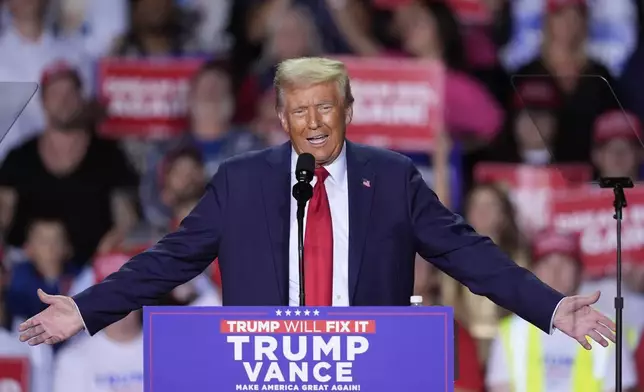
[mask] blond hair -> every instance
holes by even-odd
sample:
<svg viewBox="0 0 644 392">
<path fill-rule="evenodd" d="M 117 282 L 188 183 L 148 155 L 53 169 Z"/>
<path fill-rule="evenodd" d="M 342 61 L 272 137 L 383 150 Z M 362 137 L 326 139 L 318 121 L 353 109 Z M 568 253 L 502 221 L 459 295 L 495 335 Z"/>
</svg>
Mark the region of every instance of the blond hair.
<svg viewBox="0 0 644 392">
<path fill-rule="evenodd" d="M 337 84 L 340 95 L 343 95 L 345 99 L 345 104 L 349 105 L 353 103 L 354 99 L 351 90 L 348 73 L 345 65 L 340 61 L 318 57 L 303 57 L 299 58 L 286 60 L 278 64 L 276 74 L 274 80 L 274 85 L 276 92 L 276 105 L 278 109 L 282 108 L 283 102 L 283 89 L 290 87 L 306 87 L 318 84 L 333 82 Z"/>
</svg>

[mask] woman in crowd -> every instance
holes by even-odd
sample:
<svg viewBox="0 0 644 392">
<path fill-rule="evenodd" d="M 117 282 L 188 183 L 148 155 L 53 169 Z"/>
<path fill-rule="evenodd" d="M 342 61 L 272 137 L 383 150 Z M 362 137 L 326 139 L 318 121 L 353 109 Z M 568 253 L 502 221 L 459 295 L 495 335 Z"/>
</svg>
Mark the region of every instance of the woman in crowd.
<svg viewBox="0 0 644 392">
<path fill-rule="evenodd" d="M 227 66 L 223 62 L 211 61 L 204 64 L 192 79 L 189 98 L 189 119 L 190 127 L 189 132 L 175 139 L 155 145 L 148 157 L 146 165 L 146 174 L 142 180 L 140 194 L 146 218 L 153 226 L 166 230 L 171 219 L 170 207 L 161 199 L 160 184 L 161 172 L 159 164 L 168 153 L 184 147 L 194 148 L 202 157 L 204 168 L 204 174 L 208 180 L 212 177 L 222 161 L 237 154 L 262 148 L 265 144 L 249 130 L 233 125 L 232 118 L 235 109 L 234 96 Z"/>
<path fill-rule="evenodd" d="M 562 106 L 559 118 L 559 130 L 554 147 L 554 156 L 556 161 L 580 162 L 590 160 L 592 125 L 597 114 L 617 105 L 612 88 L 615 84 L 608 70 L 589 56 L 587 49 L 588 29 L 588 9 L 584 0 L 547 0 L 545 20 L 543 27 L 543 41 L 540 56 L 517 71 L 515 82 L 527 79 L 536 79 L 551 78 L 562 97 Z"/>
<path fill-rule="evenodd" d="M 256 116 L 256 111 L 265 86 L 272 86 L 275 69 L 275 65 L 284 60 L 298 57 L 320 55 L 323 51 L 319 33 L 307 8 L 299 6 L 292 6 L 279 10 L 266 27 L 266 34 L 262 46 L 262 53 L 250 73 L 243 82 L 238 99 L 238 109 L 235 120 L 239 122 L 248 122 Z"/>
</svg>

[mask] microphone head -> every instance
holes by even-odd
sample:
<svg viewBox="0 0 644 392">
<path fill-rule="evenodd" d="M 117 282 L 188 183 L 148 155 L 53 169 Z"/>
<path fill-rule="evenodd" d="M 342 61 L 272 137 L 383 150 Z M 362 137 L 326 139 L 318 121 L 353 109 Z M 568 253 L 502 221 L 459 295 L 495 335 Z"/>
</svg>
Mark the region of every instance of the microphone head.
<svg viewBox="0 0 644 392">
<path fill-rule="evenodd" d="M 297 164 L 296 164 L 295 175 L 298 182 L 305 182 L 309 183 L 313 178 L 315 167 L 315 159 L 313 155 L 309 153 L 303 153 L 298 156 Z"/>
</svg>

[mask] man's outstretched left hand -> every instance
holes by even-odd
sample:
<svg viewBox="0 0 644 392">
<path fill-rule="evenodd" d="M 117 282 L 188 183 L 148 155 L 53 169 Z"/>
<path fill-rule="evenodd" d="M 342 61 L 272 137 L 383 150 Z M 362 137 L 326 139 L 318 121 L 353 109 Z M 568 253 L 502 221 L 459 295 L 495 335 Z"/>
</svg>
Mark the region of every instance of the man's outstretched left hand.
<svg viewBox="0 0 644 392">
<path fill-rule="evenodd" d="M 587 339 L 587 336 L 591 338 L 606 348 L 609 344 L 606 338 L 615 343 L 615 336 L 616 326 L 614 322 L 606 316 L 590 306 L 599 300 L 600 296 L 600 292 L 598 291 L 591 296 L 573 296 L 564 298 L 556 311 L 554 318 L 554 327 L 562 332 L 578 341 L 586 350 L 591 350 L 591 345 Z"/>
</svg>

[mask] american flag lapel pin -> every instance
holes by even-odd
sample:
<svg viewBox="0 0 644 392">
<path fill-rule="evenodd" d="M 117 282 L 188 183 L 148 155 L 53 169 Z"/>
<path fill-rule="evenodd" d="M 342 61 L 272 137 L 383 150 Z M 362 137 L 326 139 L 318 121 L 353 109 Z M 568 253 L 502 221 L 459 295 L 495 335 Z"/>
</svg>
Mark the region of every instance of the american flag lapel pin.
<svg viewBox="0 0 644 392">
<path fill-rule="evenodd" d="M 366 188 L 370 188 L 371 186 L 371 184 L 369 180 L 365 179 L 363 179 L 362 182 L 363 186 L 368 187 Z"/>
</svg>

